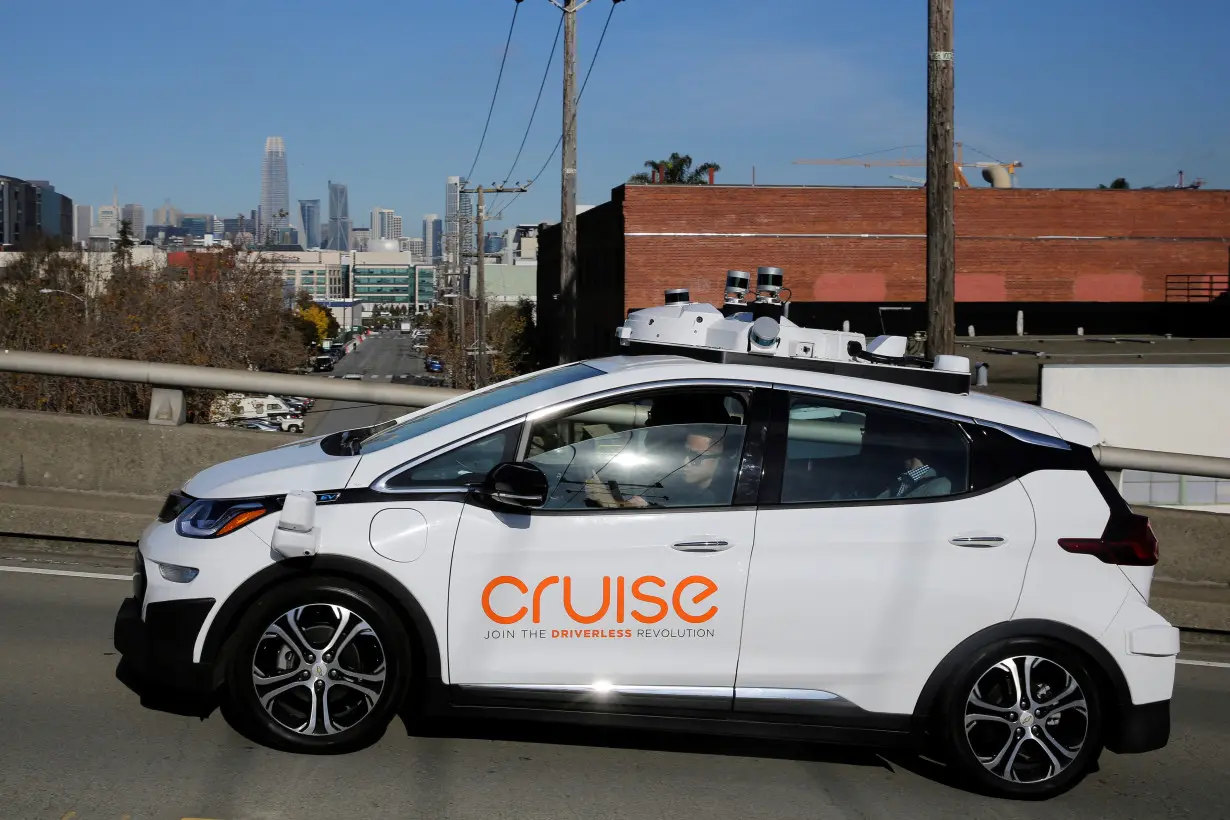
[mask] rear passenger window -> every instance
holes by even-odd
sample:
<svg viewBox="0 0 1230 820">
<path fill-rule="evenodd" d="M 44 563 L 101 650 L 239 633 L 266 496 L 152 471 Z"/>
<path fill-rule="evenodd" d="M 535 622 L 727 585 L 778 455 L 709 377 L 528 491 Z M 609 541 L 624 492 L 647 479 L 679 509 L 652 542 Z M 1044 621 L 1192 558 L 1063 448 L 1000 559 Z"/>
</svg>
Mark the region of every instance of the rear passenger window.
<svg viewBox="0 0 1230 820">
<path fill-rule="evenodd" d="M 956 423 L 919 414 L 796 394 L 790 400 L 781 503 L 803 503 L 934 498 L 963 493 L 969 489 L 969 439 Z"/>
</svg>

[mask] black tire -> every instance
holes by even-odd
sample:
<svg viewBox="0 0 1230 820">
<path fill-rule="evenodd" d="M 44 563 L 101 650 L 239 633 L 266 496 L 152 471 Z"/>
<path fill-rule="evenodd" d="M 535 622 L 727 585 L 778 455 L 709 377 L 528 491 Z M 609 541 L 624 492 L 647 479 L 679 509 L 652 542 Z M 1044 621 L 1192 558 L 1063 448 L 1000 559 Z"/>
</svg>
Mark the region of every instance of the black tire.
<svg viewBox="0 0 1230 820">
<path fill-rule="evenodd" d="M 286 751 L 314 754 L 340 754 L 363 749 L 379 740 L 402 705 L 413 674 L 411 640 L 401 619 L 379 595 L 362 585 L 346 579 L 323 576 L 289 581 L 266 592 L 251 605 L 233 634 L 233 646 L 226 672 L 223 697 L 240 730 L 261 744 Z M 298 638 L 287 619 L 294 613 L 300 634 L 307 640 L 309 652 L 297 652 Z M 376 677 L 383 673 L 383 683 L 372 698 L 375 684 L 359 681 L 357 673 Z M 271 700 L 268 711 L 259 697 L 291 684 L 296 684 Z M 258 670 L 274 681 L 257 689 L 256 675 Z M 275 625 L 295 643 L 288 643 L 268 632 Z M 321 652 L 330 645 L 343 647 L 333 658 Z M 334 633 L 340 620 L 342 633 L 338 640 L 330 641 L 330 627 Z M 278 679 L 297 669 L 299 677 Z M 321 696 L 330 710 L 327 718 L 321 705 Z M 356 623 L 366 624 L 370 632 L 354 627 Z M 339 606 L 348 617 L 339 620 Z"/>
<path fill-rule="evenodd" d="M 293 425 L 289 427 L 291 433 L 301 433 L 304 429 L 300 426 L 296 425 Z"/>
<path fill-rule="evenodd" d="M 981 793 L 1023 800 L 1046 800 L 1068 791 L 1096 766 L 1103 742 L 1103 692 L 1086 656 L 1066 645 L 1045 639 L 1015 638 L 994 643 L 965 661 L 954 674 L 943 704 L 941 741 L 945 756 L 968 785 Z M 1022 711 L 1016 699 L 1012 675 L 1005 662 L 1017 669 L 1016 686 L 1025 689 L 1025 667 L 1030 667 L 1030 708 Z M 980 702 L 995 708 L 985 708 L 970 701 L 977 685 Z M 1073 682 L 1078 690 L 1059 697 Z"/>
</svg>

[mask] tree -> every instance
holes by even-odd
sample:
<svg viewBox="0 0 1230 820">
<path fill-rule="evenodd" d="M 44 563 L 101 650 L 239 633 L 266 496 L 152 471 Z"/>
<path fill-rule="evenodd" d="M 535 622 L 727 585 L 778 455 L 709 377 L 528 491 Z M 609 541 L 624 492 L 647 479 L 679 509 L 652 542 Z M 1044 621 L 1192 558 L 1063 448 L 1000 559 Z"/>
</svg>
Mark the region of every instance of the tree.
<svg viewBox="0 0 1230 820">
<path fill-rule="evenodd" d="M 695 185 L 708 184 L 708 171 L 720 172 L 721 168 L 718 164 L 710 162 L 703 163 L 694 169 L 692 168 L 693 158 L 689 155 L 681 155 L 677 152 L 671 154 L 668 160 L 651 160 L 644 163 L 646 168 L 651 169 L 651 173 L 638 173 L 629 178 L 628 182 L 635 184 L 648 184 L 654 181 L 652 171 L 664 166 L 664 175 L 660 182 L 667 184 L 680 184 Z"/>
<path fill-rule="evenodd" d="M 136 244 L 132 237 L 131 222 L 127 220 L 121 220 L 118 231 L 119 237 L 115 251 L 113 264 L 115 268 L 123 270 L 132 267 L 132 248 Z"/>
<path fill-rule="evenodd" d="M 539 358 L 535 343 L 534 312 L 534 302 L 524 298 L 514 305 L 508 304 L 499 306 L 490 312 L 487 324 L 489 345 L 497 351 L 490 359 L 492 381 L 500 381 L 530 372 L 539 366 Z"/>
<path fill-rule="evenodd" d="M 331 318 L 328 311 L 316 304 L 312 304 L 305 308 L 300 309 L 299 314 L 306 320 L 312 323 L 316 329 L 316 341 L 322 342 L 330 338 L 329 329 L 329 319 Z"/>
<path fill-rule="evenodd" d="M 1112 189 L 1119 190 L 1125 190 L 1130 189 L 1130 185 L 1125 178 L 1120 177 L 1115 179 L 1109 186 L 1102 184 L 1099 185 L 1099 189 L 1104 190 Z"/>
</svg>

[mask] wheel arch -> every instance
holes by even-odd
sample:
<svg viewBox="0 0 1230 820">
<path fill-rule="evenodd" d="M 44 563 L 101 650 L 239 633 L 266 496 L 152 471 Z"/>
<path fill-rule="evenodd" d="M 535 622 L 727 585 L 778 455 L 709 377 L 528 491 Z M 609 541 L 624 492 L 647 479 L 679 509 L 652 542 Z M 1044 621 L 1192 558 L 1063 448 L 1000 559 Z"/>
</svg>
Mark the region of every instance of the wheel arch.
<svg viewBox="0 0 1230 820">
<path fill-rule="evenodd" d="M 415 656 L 413 660 L 419 664 L 428 680 L 440 680 L 442 664 L 437 636 L 428 616 L 413 594 L 406 587 L 385 571 L 359 559 L 335 555 L 318 555 L 313 557 L 283 560 L 265 568 L 245 581 L 224 602 L 209 627 L 202 649 L 201 663 L 212 665 L 215 685 L 219 683 L 230 648 L 230 638 L 251 603 L 272 588 L 292 580 L 325 575 L 352 580 L 362 584 L 383 598 L 394 610 L 407 628 Z"/>
<path fill-rule="evenodd" d="M 1090 662 L 1090 672 L 1108 698 L 1104 734 L 1109 746 L 1113 743 L 1117 731 L 1114 717 L 1120 709 L 1132 703 L 1128 683 L 1120 667 L 1108 650 L 1090 635 L 1069 625 L 1043 619 L 1024 619 L 997 624 L 979 631 L 958 644 L 937 666 L 921 690 L 913 714 L 912 729 L 917 738 L 923 739 L 929 735 L 939 714 L 938 709 L 945 687 L 963 662 L 988 645 L 1004 640 L 1018 638 L 1043 639 L 1061 643 L 1083 655 Z"/>
</svg>

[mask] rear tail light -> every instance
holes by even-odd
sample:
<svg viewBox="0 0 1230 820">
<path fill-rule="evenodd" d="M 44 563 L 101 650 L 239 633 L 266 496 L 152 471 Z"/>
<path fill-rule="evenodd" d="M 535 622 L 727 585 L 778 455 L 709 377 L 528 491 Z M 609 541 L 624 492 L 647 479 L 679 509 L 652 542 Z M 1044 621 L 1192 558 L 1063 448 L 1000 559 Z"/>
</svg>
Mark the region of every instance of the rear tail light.
<svg viewBox="0 0 1230 820">
<path fill-rule="evenodd" d="M 1146 516 L 1134 514 L 1112 516 L 1101 538 L 1061 538 L 1058 542 L 1061 548 L 1071 553 L 1092 555 L 1105 563 L 1126 566 L 1155 566 L 1159 557 L 1158 543 Z"/>
</svg>

